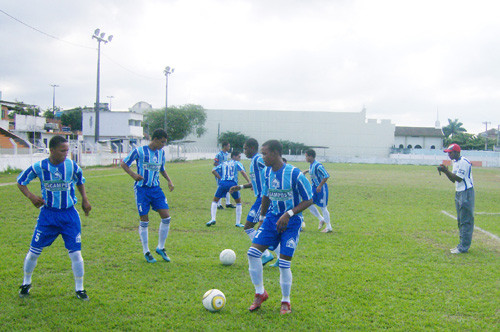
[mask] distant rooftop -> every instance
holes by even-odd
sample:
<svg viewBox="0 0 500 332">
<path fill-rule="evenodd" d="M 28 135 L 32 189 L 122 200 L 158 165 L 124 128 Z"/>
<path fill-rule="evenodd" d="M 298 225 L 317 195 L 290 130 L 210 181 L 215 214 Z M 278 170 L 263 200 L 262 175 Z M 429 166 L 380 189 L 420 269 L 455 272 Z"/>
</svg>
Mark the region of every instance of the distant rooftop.
<svg viewBox="0 0 500 332">
<path fill-rule="evenodd" d="M 406 127 L 396 126 L 395 129 L 395 136 L 408 136 L 431 137 L 444 137 L 444 135 L 441 128 L 427 127 Z"/>
</svg>

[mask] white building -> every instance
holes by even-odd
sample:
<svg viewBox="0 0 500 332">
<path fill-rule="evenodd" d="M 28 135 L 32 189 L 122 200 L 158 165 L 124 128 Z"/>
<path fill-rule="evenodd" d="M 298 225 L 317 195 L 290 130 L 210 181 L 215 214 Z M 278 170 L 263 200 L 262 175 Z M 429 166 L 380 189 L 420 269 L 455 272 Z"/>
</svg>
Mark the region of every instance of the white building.
<svg viewBox="0 0 500 332">
<path fill-rule="evenodd" d="M 114 148 L 112 144 L 119 145 L 123 144 L 126 147 L 131 144 L 142 144 L 142 140 L 144 135 L 142 126 L 143 114 L 126 111 L 105 111 L 101 110 L 99 113 L 100 126 L 99 124 L 99 141 L 108 143 L 113 150 Z M 93 145 L 95 141 L 95 113 L 94 109 L 87 109 L 82 112 L 82 131 L 85 144 Z M 125 148 L 122 150 L 127 153 L 128 149 Z"/>
<path fill-rule="evenodd" d="M 394 147 L 398 149 L 432 149 L 443 150 L 443 143 L 444 135 L 441 128 L 425 127 L 408 127 L 396 126 L 394 136 Z"/>
<path fill-rule="evenodd" d="M 366 108 L 360 112 L 274 111 L 240 110 L 206 110 L 207 118 L 205 126 L 207 130 L 204 136 L 198 138 L 192 134 L 188 139 L 195 140 L 197 145 L 208 148 L 216 146 L 218 135 L 226 131 L 238 132 L 258 140 L 261 144 L 270 139 L 287 140 L 311 146 L 320 146 L 326 148 L 317 150 L 318 155 L 322 156 L 327 160 L 333 160 L 337 157 L 363 158 L 388 157 L 394 142 L 394 133 L 395 125 L 389 120 L 366 119 Z"/>
</svg>

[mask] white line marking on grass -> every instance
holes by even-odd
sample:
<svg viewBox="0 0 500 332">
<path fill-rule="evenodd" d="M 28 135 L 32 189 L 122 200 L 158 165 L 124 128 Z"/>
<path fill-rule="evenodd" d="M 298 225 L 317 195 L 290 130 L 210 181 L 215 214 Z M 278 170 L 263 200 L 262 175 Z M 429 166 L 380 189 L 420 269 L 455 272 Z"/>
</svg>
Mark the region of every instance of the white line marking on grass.
<svg viewBox="0 0 500 332">
<path fill-rule="evenodd" d="M 5 186 L 14 185 L 18 182 L 15 182 L 11 183 L 1 183 L 0 186 Z"/>
<path fill-rule="evenodd" d="M 498 241 L 500 241 L 500 237 L 496 236 L 496 235 L 484 230 L 481 228 L 477 226 L 474 226 L 474 229 L 476 229 L 484 233 L 489 236 Z M 451 214 L 443 210 L 441 212 L 446 215 L 456 220 L 456 216 L 454 216 Z"/>
<path fill-rule="evenodd" d="M 496 213 L 480 212 L 475 212 L 475 214 L 480 215 L 500 215 L 500 213 Z"/>
</svg>

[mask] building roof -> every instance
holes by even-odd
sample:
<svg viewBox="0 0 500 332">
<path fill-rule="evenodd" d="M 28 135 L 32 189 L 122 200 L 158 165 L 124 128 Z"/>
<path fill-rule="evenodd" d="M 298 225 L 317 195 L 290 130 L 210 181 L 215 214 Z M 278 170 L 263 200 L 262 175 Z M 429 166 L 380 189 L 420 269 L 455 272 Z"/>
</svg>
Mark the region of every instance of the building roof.
<svg viewBox="0 0 500 332">
<path fill-rule="evenodd" d="M 441 128 L 427 127 L 406 127 L 396 126 L 395 129 L 395 136 L 404 136 L 427 137 L 444 137 L 444 135 Z"/>
</svg>

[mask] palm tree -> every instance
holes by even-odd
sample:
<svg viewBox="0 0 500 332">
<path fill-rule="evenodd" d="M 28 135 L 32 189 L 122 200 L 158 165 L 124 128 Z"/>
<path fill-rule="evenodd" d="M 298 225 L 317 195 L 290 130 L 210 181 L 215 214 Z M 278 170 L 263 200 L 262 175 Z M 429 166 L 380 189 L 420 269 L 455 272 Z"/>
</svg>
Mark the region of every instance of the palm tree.
<svg viewBox="0 0 500 332">
<path fill-rule="evenodd" d="M 447 139 L 451 134 L 452 138 L 456 134 L 468 131 L 466 129 L 462 127 L 463 123 L 458 121 L 458 119 L 453 120 L 449 119 L 448 120 L 448 125 L 442 128 L 444 134 Z"/>
</svg>

